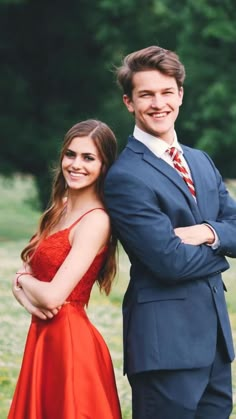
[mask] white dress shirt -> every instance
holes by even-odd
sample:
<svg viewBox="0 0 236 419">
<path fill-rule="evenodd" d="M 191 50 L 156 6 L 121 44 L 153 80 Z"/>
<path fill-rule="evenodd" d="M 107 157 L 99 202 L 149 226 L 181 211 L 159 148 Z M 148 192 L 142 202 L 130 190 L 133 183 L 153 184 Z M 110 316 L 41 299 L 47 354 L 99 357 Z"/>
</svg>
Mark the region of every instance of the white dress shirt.
<svg viewBox="0 0 236 419">
<path fill-rule="evenodd" d="M 145 132 L 136 126 L 135 126 L 133 135 L 136 139 L 144 144 L 148 148 L 158 157 L 165 161 L 174 168 L 173 160 L 170 155 L 167 151 L 170 147 L 175 147 L 179 152 L 181 157 L 181 161 L 183 165 L 186 169 L 192 181 L 190 168 L 189 168 L 184 156 L 182 148 L 177 139 L 176 131 L 174 131 L 173 143 L 170 145 L 163 140 L 159 138 Z M 181 176 L 179 172 L 177 173 Z"/>
</svg>

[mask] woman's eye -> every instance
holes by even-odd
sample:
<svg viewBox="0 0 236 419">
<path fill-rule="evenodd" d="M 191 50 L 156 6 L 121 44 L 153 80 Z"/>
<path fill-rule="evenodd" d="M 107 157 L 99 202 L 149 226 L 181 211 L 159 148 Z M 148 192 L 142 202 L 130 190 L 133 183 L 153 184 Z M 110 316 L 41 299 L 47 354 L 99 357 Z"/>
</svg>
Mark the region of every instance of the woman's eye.
<svg viewBox="0 0 236 419">
<path fill-rule="evenodd" d="M 71 158 L 75 156 L 75 153 L 71 152 L 73 151 L 68 150 L 65 152 L 65 156 Z"/>
<path fill-rule="evenodd" d="M 84 159 L 87 161 L 92 161 L 95 159 L 91 156 L 84 156 Z"/>
</svg>

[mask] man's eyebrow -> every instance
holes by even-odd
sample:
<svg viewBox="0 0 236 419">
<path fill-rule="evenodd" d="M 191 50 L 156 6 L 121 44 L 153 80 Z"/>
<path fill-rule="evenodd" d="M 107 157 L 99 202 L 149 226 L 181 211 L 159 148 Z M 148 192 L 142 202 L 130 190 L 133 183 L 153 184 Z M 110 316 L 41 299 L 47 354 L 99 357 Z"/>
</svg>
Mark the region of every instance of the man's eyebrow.
<svg viewBox="0 0 236 419">
<path fill-rule="evenodd" d="M 175 87 L 173 86 L 166 86 L 161 89 L 162 90 L 175 90 Z"/>
<path fill-rule="evenodd" d="M 151 93 L 152 91 L 152 89 L 140 89 L 142 90 L 138 90 L 139 95 L 140 94 L 145 93 Z"/>
</svg>

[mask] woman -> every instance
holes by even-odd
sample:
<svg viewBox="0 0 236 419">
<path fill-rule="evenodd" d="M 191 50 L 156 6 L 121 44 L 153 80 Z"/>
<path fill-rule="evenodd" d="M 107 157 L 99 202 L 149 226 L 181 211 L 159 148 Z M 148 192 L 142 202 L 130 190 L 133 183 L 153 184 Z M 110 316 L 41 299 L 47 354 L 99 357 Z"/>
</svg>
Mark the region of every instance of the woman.
<svg viewBox="0 0 236 419">
<path fill-rule="evenodd" d="M 115 258 L 116 243 L 111 234 L 110 220 L 104 208 L 103 197 L 103 180 L 116 155 L 116 141 L 113 133 L 106 124 L 95 120 L 88 120 L 74 125 L 66 134 L 60 157 L 60 166 L 55 176 L 50 207 L 42 216 L 37 233 L 22 252 L 23 268 L 18 271 L 13 282 L 13 292 L 18 301 L 33 314 L 25 349 L 21 370 L 9 414 L 7 419 L 78 419 L 82 418 L 101 419 L 120 419 L 121 415 L 111 359 L 104 340 L 89 320 L 83 308 L 88 304 L 93 283 L 97 281 L 101 291 L 109 294 L 116 269 Z"/>
</svg>

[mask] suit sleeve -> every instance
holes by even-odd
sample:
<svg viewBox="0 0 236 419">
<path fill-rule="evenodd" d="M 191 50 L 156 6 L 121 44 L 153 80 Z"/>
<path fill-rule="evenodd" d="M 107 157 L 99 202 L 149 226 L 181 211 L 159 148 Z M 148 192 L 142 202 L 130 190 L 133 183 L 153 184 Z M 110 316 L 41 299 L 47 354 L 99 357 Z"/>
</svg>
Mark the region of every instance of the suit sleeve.
<svg viewBox="0 0 236 419">
<path fill-rule="evenodd" d="M 175 234 L 169 218 L 166 214 L 161 211 L 156 194 L 141 180 L 132 174 L 120 173 L 112 173 L 108 175 L 105 184 L 105 201 L 115 229 L 119 238 L 130 256 L 136 258 L 162 280 L 171 281 L 183 281 L 206 277 L 225 271 L 229 266 L 224 256 L 220 254 L 216 254 L 210 247 L 204 245 L 198 246 L 194 246 L 181 243 L 181 241 Z"/>
<path fill-rule="evenodd" d="M 212 226 L 216 233 L 218 237 L 220 244 L 216 251 L 216 253 L 229 257 L 236 257 L 236 201 L 230 196 L 228 191 L 225 185 L 219 172 L 214 165 L 214 164 L 208 155 L 204 153 L 208 159 L 215 173 L 216 179 L 217 179 L 219 200 L 219 211 L 218 216 L 216 220 L 211 220 L 209 219 L 205 221 Z"/>
</svg>

